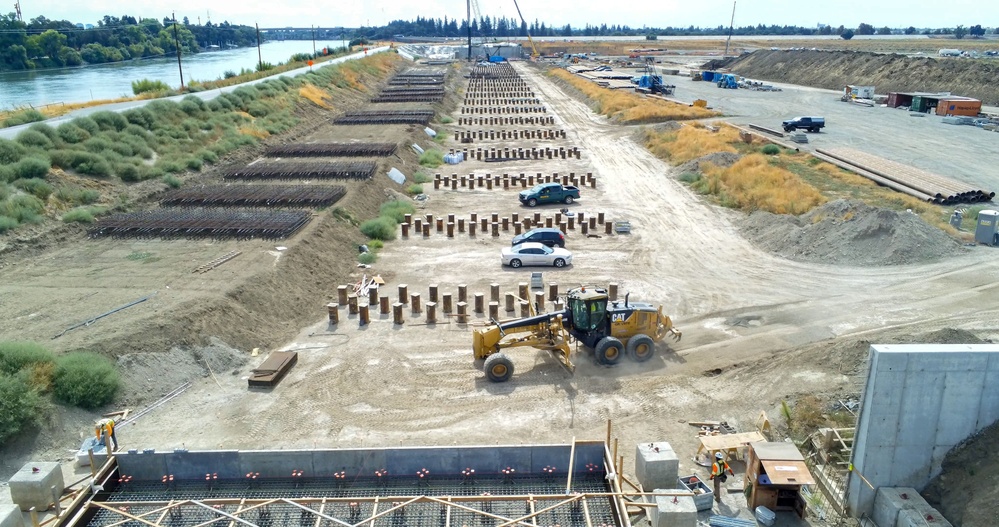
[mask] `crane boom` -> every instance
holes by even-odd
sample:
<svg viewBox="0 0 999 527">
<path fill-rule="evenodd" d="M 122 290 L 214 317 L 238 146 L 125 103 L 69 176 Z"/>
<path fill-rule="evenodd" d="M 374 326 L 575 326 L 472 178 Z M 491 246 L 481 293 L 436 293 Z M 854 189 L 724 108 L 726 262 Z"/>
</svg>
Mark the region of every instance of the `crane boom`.
<svg viewBox="0 0 999 527">
<path fill-rule="evenodd" d="M 537 59 L 540 55 L 531 35 L 529 29 L 527 29 L 526 32 L 529 42 L 532 48 L 532 59 Z M 529 27 L 528 26 L 519 8 L 519 5 L 516 0 L 514 2 L 518 15 L 525 27 Z"/>
</svg>

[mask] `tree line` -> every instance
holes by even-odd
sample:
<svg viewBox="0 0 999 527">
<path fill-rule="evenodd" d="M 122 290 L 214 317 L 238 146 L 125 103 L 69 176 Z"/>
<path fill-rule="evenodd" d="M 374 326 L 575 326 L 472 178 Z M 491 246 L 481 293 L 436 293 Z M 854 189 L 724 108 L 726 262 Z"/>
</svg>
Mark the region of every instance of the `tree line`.
<svg viewBox="0 0 999 527">
<path fill-rule="evenodd" d="M 205 49 L 256 45 L 256 30 L 252 27 L 227 23 L 194 25 L 185 17 L 180 23 L 168 17 L 162 19 L 104 16 L 94 28 L 82 28 L 67 20 L 50 20 L 41 15 L 27 22 L 18 20 L 14 13 L 0 16 L 0 70 L 24 70 L 40 68 L 52 68 L 114 62 L 175 54 L 179 45 L 183 53 L 197 53 Z"/>
</svg>

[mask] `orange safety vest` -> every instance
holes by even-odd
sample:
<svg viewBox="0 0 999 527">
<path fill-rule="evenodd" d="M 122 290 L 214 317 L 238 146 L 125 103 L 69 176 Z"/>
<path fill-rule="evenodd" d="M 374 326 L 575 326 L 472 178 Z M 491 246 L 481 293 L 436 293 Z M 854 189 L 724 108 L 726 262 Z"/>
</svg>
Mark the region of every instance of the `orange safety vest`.
<svg viewBox="0 0 999 527">
<path fill-rule="evenodd" d="M 719 460 L 712 464 L 712 478 L 723 475 L 727 471 L 731 471 L 731 470 L 727 463 L 723 460 Z"/>
</svg>

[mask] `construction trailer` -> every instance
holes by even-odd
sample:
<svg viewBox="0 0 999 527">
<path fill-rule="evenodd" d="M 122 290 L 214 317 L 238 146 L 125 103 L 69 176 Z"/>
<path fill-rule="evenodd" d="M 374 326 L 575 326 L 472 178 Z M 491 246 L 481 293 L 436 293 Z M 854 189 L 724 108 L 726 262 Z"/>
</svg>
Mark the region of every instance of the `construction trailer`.
<svg viewBox="0 0 999 527">
<path fill-rule="evenodd" d="M 848 85 L 844 87 L 844 97 L 854 99 L 873 99 L 875 95 L 875 86 Z"/>
<path fill-rule="evenodd" d="M 975 117 L 981 113 L 982 105 L 980 100 L 972 98 L 953 95 L 947 92 L 939 93 L 915 92 L 890 92 L 887 101 L 887 107 L 908 107 L 910 111 L 924 113 L 933 113 L 943 116 L 968 116 Z"/>
</svg>

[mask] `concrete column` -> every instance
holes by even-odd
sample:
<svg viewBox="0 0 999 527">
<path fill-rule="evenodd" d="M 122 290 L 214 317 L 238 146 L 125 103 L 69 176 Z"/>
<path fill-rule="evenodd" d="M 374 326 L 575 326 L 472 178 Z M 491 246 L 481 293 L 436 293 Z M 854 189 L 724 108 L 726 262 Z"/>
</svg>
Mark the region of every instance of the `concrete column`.
<svg viewBox="0 0 999 527">
<path fill-rule="evenodd" d="M 556 212 L 554 220 L 554 224 L 555 222 L 557 224 L 562 223 L 563 216 L 561 212 Z"/>
<path fill-rule="evenodd" d="M 519 223 L 514 223 L 514 233 L 515 235 L 519 235 L 523 232 L 522 225 L 522 224 L 518 222 Z"/>
<path fill-rule="evenodd" d="M 548 228 L 552 228 L 554 224 L 553 218 L 549 217 L 545 219 L 545 227 Z"/>
<path fill-rule="evenodd" d="M 447 216 L 447 223 L 455 223 L 455 214 L 451 213 L 450 212 Z"/>
<path fill-rule="evenodd" d="M 444 293 L 442 296 L 443 304 L 442 309 L 443 313 L 448 314 L 453 313 L 452 304 L 452 295 L 449 293 Z"/>
<path fill-rule="evenodd" d="M 579 212 L 577 212 L 576 215 L 578 219 L 579 222 L 582 223 L 585 221 L 585 213 L 581 211 Z"/>
<path fill-rule="evenodd" d="M 409 237 L 410 224 L 408 223 L 403 223 L 401 226 L 401 235 L 404 239 Z"/>
<path fill-rule="evenodd" d="M 508 217 L 504 217 L 501 220 L 502 231 L 507 232 L 509 231 L 509 219 Z"/>
<path fill-rule="evenodd" d="M 438 284 L 429 284 L 429 301 L 433 302 L 437 302 L 439 300 L 438 295 Z"/>
<path fill-rule="evenodd" d="M 599 212 L 601 213 L 598 213 L 598 217 L 597 222 L 601 224 L 604 224 L 605 222 L 605 215 L 603 212 Z"/>
<path fill-rule="evenodd" d="M 339 318 L 339 304 L 334 303 L 327 304 L 329 320 L 329 324 L 334 325 L 338 324 Z"/>
<path fill-rule="evenodd" d="M 423 225 L 423 233 L 422 233 L 424 237 L 429 237 L 430 235 L 431 227 L 431 223 L 428 222 Z"/>
<path fill-rule="evenodd" d="M 558 296 L 558 282 L 549 282 L 548 287 L 548 295 L 551 299 L 555 300 Z"/>
<path fill-rule="evenodd" d="M 454 236 L 454 230 L 455 224 L 452 222 L 448 222 L 446 225 L 446 230 L 448 239 L 449 238 L 453 238 Z"/>
<path fill-rule="evenodd" d="M 530 302 L 523 299 L 520 303 L 520 317 L 526 317 L 530 316 Z"/>
<path fill-rule="evenodd" d="M 481 224 L 481 228 L 484 234 L 488 229 L 489 227 L 489 223 L 488 218 L 482 218 L 480 224 Z"/>
<path fill-rule="evenodd" d="M 518 285 L 518 295 L 521 300 L 529 300 L 529 283 L 519 282 Z"/>
<path fill-rule="evenodd" d="M 386 316 L 390 311 L 390 300 L 388 296 L 384 295 L 379 297 L 379 313 Z"/>
<path fill-rule="evenodd" d="M 561 222 L 558 227 L 561 231 L 563 234 L 567 234 L 568 228 L 568 226 L 566 222 Z"/>
<path fill-rule="evenodd" d="M 423 230 L 423 222 L 421 218 L 414 218 L 413 222 L 413 226 L 414 234 L 422 234 Z"/>
<path fill-rule="evenodd" d="M 444 220 L 441 218 L 437 218 L 435 223 L 436 225 L 436 231 L 439 233 L 443 232 L 444 228 Z"/>
<path fill-rule="evenodd" d="M 398 302 L 393 304 L 393 316 L 394 324 L 399 325 L 405 324 L 404 323 L 403 306 L 404 304 Z"/>
<path fill-rule="evenodd" d="M 341 305 L 347 305 L 348 301 L 348 286 L 344 285 L 340 285 L 337 289 L 338 297 L 338 303 Z"/>
<path fill-rule="evenodd" d="M 467 302 L 467 284 L 459 284 L 458 287 L 458 298 L 457 298 L 459 302 Z"/>
<path fill-rule="evenodd" d="M 378 294 L 379 288 L 376 286 L 369 286 L 368 291 L 368 305 L 374 305 L 378 303 Z"/>
<path fill-rule="evenodd" d="M 571 230 L 575 228 L 575 217 L 573 216 L 568 216 L 568 228 Z"/>
<path fill-rule="evenodd" d="M 515 296 L 511 293 L 506 293 L 505 300 L 505 312 L 513 312 L 515 309 Z"/>
<path fill-rule="evenodd" d="M 458 232 L 463 234 L 466 230 L 465 225 L 465 220 L 463 219 L 458 219 Z"/>
<path fill-rule="evenodd" d="M 604 222 L 605 230 L 605 234 L 610 236 L 613 232 L 613 224 L 610 222 L 606 222 L 605 224 Z"/>
<path fill-rule="evenodd" d="M 492 236 L 494 237 L 498 237 L 499 235 L 499 223 L 492 223 Z"/>
<path fill-rule="evenodd" d="M 358 302 L 357 295 L 352 293 L 348 295 L 348 310 L 349 314 L 354 315 L 358 313 Z"/>
<path fill-rule="evenodd" d="M 478 219 L 478 217 L 477 213 L 476 213 L 472 212 L 474 213 L 470 213 L 470 217 L 469 221 L 472 223 L 477 223 Z"/>
<path fill-rule="evenodd" d="M 417 314 L 421 313 L 422 310 L 421 305 L 421 298 L 419 293 L 412 293 L 410 296 L 410 304 L 412 313 Z"/>
<path fill-rule="evenodd" d="M 369 305 L 366 304 L 359 306 L 359 326 L 364 326 L 368 324 L 370 320 Z"/>
<path fill-rule="evenodd" d="M 468 226 L 469 230 L 469 234 L 471 237 L 475 237 L 477 223 L 473 222 L 470 222 Z"/>
<path fill-rule="evenodd" d="M 459 324 L 463 324 L 467 323 L 468 316 L 467 311 L 467 302 L 457 302 L 457 321 Z"/>
<path fill-rule="evenodd" d="M 426 322 L 429 324 L 436 323 L 436 310 L 437 302 L 426 302 Z"/>
<path fill-rule="evenodd" d="M 495 301 L 491 301 L 488 308 L 489 310 L 488 316 L 489 314 L 490 319 L 494 320 L 498 320 L 499 302 Z"/>
<path fill-rule="evenodd" d="M 484 311 L 484 294 L 480 293 L 474 293 L 474 313 L 478 314 L 482 314 Z"/>
<path fill-rule="evenodd" d="M 515 213 L 517 212 L 511 214 L 511 220 L 513 223 L 517 223 L 520 221 L 519 217 L 519 213 Z"/>
<path fill-rule="evenodd" d="M 408 284 L 399 284 L 398 289 L 398 294 L 399 302 L 404 304 L 408 304 Z"/>
<path fill-rule="evenodd" d="M 403 224 L 408 224 L 412 223 L 412 214 L 406 213 L 408 214 L 404 214 L 404 219 Z M 437 174 L 437 179 L 439 179 L 441 174 Z"/>
<path fill-rule="evenodd" d="M 500 300 L 500 285 L 497 283 L 490 283 L 490 301 L 497 302 Z"/>
<path fill-rule="evenodd" d="M 610 282 L 608 290 L 608 296 L 610 301 L 616 301 L 618 297 L 618 284 L 614 282 Z"/>
<path fill-rule="evenodd" d="M 588 227 L 587 223 L 581 222 L 580 224 L 581 234 L 584 235 L 584 236 L 588 234 Z"/>
<path fill-rule="evenodd" d="M 537 311 L 540 313 L 545 311 L 545 293 L 542 291 L 536 291 L 534 295 L 535 299 L 535 304 L 537 307 Z"/>
<path fill-rule="evenodd" d="M 597 219 L 591 216 L 589 219 L 589 228 L 595 231 L 597 223 Z"/>
<path fill-rule="evenodd" d="M 424 221 L 425 219 L 425 223 L 430 224 L 434 223 L 433 222 L 433 214 L 425 214 Z"/>
</svg>

